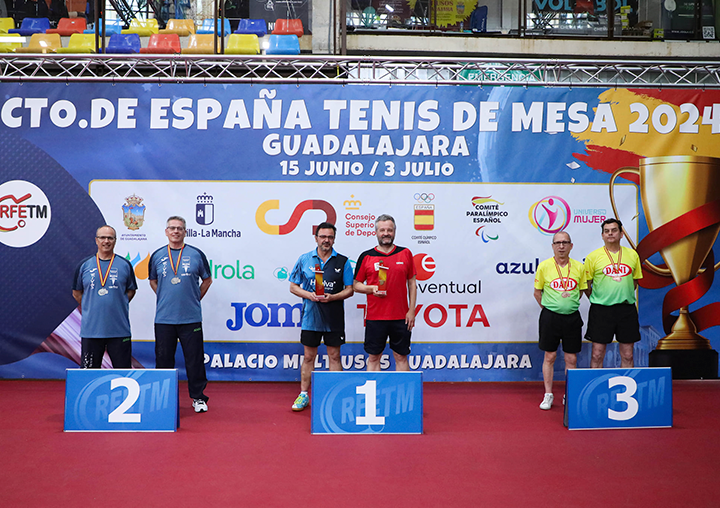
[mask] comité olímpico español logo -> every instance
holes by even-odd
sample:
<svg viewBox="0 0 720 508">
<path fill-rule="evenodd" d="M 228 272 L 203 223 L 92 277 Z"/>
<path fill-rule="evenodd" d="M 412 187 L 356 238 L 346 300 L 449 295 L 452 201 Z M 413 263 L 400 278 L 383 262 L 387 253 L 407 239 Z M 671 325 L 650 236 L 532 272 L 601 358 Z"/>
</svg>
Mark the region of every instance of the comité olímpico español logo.
<svg viewBox="0 0 720 508">
<path fill-rule="evenodd" d="M 529 210 L 529 220 L 533 226 L 540 232 L 545 235 L 553 235 L 558 232 L 562 231 L 569 225 L 571 218 L 571 212 L 569 204 L 563 198 L 556 196 L 547 196 L 538 201 L 531 206 Z"/>
<path fill-rule="evenodd" d="M 51 208 L 48 198 L 41 189 L 32 183 L 22 180 L 6 181 L 0 185 L 0 243 L 10 247 L 20 248 L 29 246 L 40 240 L 45 234 L 51 222 Z"/>
</svg>

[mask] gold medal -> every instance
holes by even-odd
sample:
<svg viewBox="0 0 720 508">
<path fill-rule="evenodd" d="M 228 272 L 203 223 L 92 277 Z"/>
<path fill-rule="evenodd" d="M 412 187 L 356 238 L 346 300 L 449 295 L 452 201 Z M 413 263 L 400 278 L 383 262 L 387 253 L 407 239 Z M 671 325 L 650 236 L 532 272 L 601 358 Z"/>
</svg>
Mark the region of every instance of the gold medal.
<svg viewBox="0 0 720 508">
<path fill-rule="evenodd" d="M 620 249 L 618 254 L 618 258 L 617 265 L 614 261 L 607 247 L 603 247 L 610 261 L 612 269 L 612 280 L 616 282 L 621 282 L 622 276 L 620 270 L 622 255 L 622 246 Z"/>
</svg>

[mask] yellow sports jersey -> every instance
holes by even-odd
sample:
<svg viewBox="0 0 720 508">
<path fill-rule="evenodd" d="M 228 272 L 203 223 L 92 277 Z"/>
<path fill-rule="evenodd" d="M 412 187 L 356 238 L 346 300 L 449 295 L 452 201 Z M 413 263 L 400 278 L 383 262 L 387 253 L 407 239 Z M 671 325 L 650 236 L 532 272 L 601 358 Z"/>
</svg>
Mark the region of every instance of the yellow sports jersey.
<svg viewBox="0 0 720 508">
<path fill-rule="evenodd" d="M 583 264 L 573 259 L 569 259 L 569 263 L 563 267 L 556 265 L 554 258 L 549 258 L 539 264 L 536 270 L 534 288 L 542 291 L 541 303 L 543 307 L 560 314 L 571 314 L 578 310 L 580 299 L 580 291 L 587 289 L 585 271 Z M 563 297 L 562 293 L 569 293 L 568 297 Z M 558 267 L 562 275 L 558 274 Z"/>
<path fill-rule="evenodd" d="M 643 278 L 639 257 L 633 249 L 622 247 L 619 253 L 611 253 L 602 247 L 590 253 L 585 260 L 586 279 L 592 282 L 592 292 L 590 298 L 590 303 L 608 306 L 625 303 L 633 304 L 636 302 L 634 280 Z"/>
</svg>

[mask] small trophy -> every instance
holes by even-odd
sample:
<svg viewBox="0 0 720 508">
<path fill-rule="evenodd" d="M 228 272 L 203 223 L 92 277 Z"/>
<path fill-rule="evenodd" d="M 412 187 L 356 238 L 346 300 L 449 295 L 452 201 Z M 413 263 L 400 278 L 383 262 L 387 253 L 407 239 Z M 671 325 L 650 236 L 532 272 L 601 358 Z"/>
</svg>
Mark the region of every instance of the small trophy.
<svg viewBox="0 0 720 508">
<path fill-rule="evenodd" d="M 323 272 L 321 269 L 320 264 L 316 264 L 314 272 L 315 274 L 315 294 L 318 296 L 323 296 L 324 294 Z"/>
<path fill-rule="evenodd" d="M 378 275 L 378 293 L 383 295 L 387 295 L 387 271 L 388 267 L 384 266 L 382 259 L 378 266 L 379 270 Z"/>
</svg>

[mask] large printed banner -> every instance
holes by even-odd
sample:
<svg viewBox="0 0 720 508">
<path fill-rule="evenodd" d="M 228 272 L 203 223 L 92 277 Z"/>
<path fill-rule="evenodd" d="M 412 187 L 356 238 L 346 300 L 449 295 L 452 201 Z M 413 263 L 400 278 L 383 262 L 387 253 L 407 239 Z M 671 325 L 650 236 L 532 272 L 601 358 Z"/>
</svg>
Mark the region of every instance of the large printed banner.
<svg viewBox="0 0 720 508">
<path fill-rule="evenodd" d="M 80 260 L 95 253 L 94 230 L 106 222 L 118 230 L 117 252 L 133 264 L 140 288 L 130 306 L 135 366 L 153 367 L 154 294 L 147 283 L 149 254 L 166 244 L 165 219 L 178 214 L 188 219 L 187 242 L 206 252 L 214 281 L 202 305 L 209 379 L 222 380 L 299 380 L 301 300 L 289 293 L 288 275 L 299 255 L 314 248 L 313 226 L 326 219 L 338 225 L 336 248 L 354 263 L 361 252 L 376 245 L 373 220 L 383 212 L 397 220 L 397 244 L 411 249 L 418 275 L 417 321 L 409 364 L 429 381 L 541 380 L 542 354 L 536 346 L 539 308 L 532 295 L 535 267 L 551 255 L 552 233 L 567 230 L 574 242 L 572 257 L 580 261 L 601 244 L 600 222 L 617 215 L 625 224 L 628 239 L 648 262 L 639 295 L 642 341 L 636 347 L 636 366 L 647 365 L 649 352 L 670 332 L 679 310 L 717 350 L 713 247 L 719 229 L 720 93 L 704 91 L 577 90 L 509 87 L 164 85 L 136 84 L 0 84 L 0 283 L 4 290 L 0 336 L 0 377 L 59 377 L 78 363 L 80 313 L 70 291 L 73 272 Z M 348 343 L 342 350 L 345 370 L 363 369 L 364 295 L 356 295 L 344 302 Z M 588 361 L 587 346 L 579 357 L 581 367 Z M 322 347 L 317 368 L 327 367 Z M 583 298 L 580 312 L 586 317 L 587 301 Z M 610 352 L 609 367 L 620 360 Z M 382 366 L 392 368 L 390 353 Z"/>
</svg>

